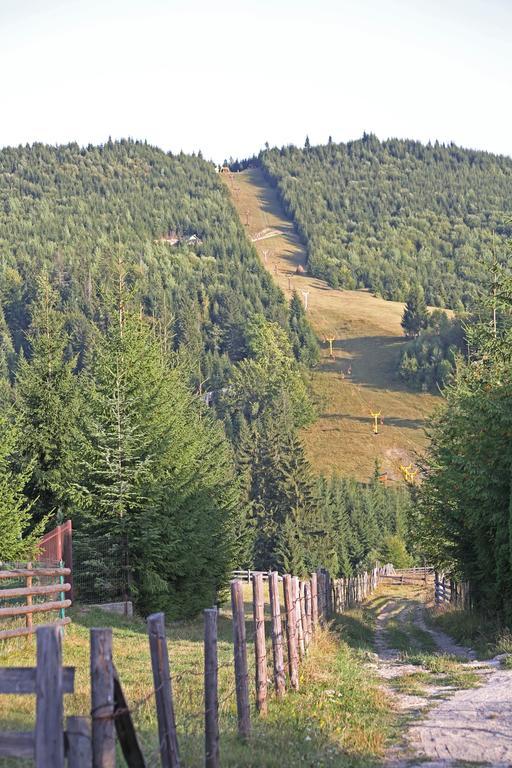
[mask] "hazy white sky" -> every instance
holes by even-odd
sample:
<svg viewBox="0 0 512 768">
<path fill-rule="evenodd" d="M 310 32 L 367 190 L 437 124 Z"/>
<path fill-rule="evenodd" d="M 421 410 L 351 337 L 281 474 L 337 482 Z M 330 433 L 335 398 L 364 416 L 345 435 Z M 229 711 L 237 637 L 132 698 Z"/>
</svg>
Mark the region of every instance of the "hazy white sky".
<svg viewBox="0 0 512 768">
<path fill-rule="evenodd" d="M 104 142 L 109 136 L 143 138 L 167 150 L 202 150 L 205 156 L 220 162 L 227 156 L 246 156 L 258 151 L 264 144 L 302 144 L 307 133 L 312 143 L 357 138 L 366 130 L 384 138 L 391 136 L 448 141 L 512 155 L 512 0 L 173 0 L 0 0 L 0 146 L 36 141 L 59 143 L 75 140 L 82 144 Z"/>
</svg>

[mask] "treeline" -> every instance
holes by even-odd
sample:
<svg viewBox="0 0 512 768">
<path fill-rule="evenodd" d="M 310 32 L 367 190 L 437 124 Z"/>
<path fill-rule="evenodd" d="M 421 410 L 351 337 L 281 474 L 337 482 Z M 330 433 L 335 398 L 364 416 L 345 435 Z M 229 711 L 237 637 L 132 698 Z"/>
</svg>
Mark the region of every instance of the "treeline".
<svg viewBox="0 0 512 768">
<path fill-rule="evenodd" d="M 481 291 L 484 265 L 493 244 L 492 230 L 496 229 L 498 249 L 502 236 L 510 233 L 510 227 L 497 225 L 497 217 L 512 208 L 512 159 L 458 147 L 394 139 L 382 142 L 373 135 L 365 134 L 362 139 L 344 144 L 329 143 L 323 146 L 298 148 L 292 146 L 265 150 L 258 155 L 261 166 L 271 182 L 276 185 L 285 208 L 294 221 L 307 249 L 309 269 L 314 275 L 325 279 L 334 287 L 367 288 L 389 299 L 404 301 L 411 287 L 418 282 L 423 289 L 427 304 L 461 311 L 472 306 Z"/>
<path fill-rule="evenodd" d="M 454 382 L 446 388 L 444 404 L 430 426 L 431 444 L 419 501 L 420 514 L 416 527 L 419 543 L 432 563 L 470 582 L 476 606 L 510 625 L 512 621 L 512 448 L 511 406 L 512 402 L 512 280 L 506 275 L 501 275 L 492 303 L 497 309 L 495 325 L 492 318 L 492 307 L 488 301 L 487 317 L 468 329 L 469 360 L 460 362 Z"/>
<path fill-rule="evenodd" d="M 467 350 L 466 331 L 466 323 L 471 321 L 467 317 L 464 321 L 461 317 L 449 318 L 445 312 L 437 309 L 428 314 L 425 304 L 422 308 L 416 300 L 415 291 L 408 299 L 404 313 L 402 324 L 407 335 L 412 338 L 405 346 L 400 357 L 398 371 L 400 377 L 411 388 L 426 391 L 437 392 L 449 383 L 455 371 L 458 359 Z"/>
</svg>

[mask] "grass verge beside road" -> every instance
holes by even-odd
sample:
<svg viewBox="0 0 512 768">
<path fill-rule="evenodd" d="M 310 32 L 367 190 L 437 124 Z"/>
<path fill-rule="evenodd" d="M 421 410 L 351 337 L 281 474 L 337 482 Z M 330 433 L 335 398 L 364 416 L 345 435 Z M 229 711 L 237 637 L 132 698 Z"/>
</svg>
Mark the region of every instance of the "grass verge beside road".
<svg viewBox="0 0 512 768">
<path fill-rule="evenodd" d="M 221 764 L 228 767 L 285 768 L 300 765 L 357 767 L 375 764 L 383 753 L 395 719 L 385 695 L 361 658 L 334 629 L 320 631 L 301 667 L 300 691 L 289 693 L 281 703 L 271 696 L 268 715 L 264 720 L 253 711 L 253 733 L 248 744 L 241 743 L 236 734 L 236 709 L 232 660 L 231 615 L 226 607 L 219 616 L 219 688 L 221 744 Z M 152 765 L 157 763 L 157 730 L 149 650 L 145 623 L 141 618 L 127 619 L 92 610 L 74 608 L 73 622 L 66 630 L 63 648 L 64 664 L 76 667 L 75 694 L 65 696 L 65 714 L 86 715 L 90 709 L 89 668 L 89 627 L 113 625 L 114 658 L 148 762 Z M 168 646 L 173 678 L 178 733 L 184 766 L 203 766 L 203 630 L 202 619 L 174 624 L 168 627 Z M 2 696 L 0 700 L 0 730 L 30 730 L 34 726 L 35 698 L 31 696 Z M 35 639 L 9 641 L 0 646 L 0 666 L 32 666 L 35 662 Z M 253 647 L 250 643 L 248 655 L 250 662 L 250 690 L 254 691 L 254 672 Z M 252 638 L 252 622 L 247 622 L 247 635 Z M 2 768 L 23 764 L 5 761 Z M 269 652 L 269 677 L 271 681 L 271 658 Z"/>
</svg>

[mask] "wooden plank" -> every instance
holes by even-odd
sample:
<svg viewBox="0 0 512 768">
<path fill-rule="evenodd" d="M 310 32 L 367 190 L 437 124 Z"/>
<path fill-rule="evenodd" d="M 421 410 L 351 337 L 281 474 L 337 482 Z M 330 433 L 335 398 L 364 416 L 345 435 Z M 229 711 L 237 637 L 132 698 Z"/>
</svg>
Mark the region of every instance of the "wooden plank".
<svg viewBox="0 0 512 768">
<path fill-rule="evenodd" d="M 32 694 L 36 693 L 36 667 L 0 667 L 0 694 Z M 74 693 L 74 687 L 75 667 L 62 667 L 62 685 L 63 693 Z"/>
<path fill-rule="evenodd" d="M 256 705 L 258 710 L 261 715 L 266 715 L 268 710 L 267 701 L 267 659 L 265 635 L 264 599 L 263 582 L 263 578 L 261 573 L 253 573 L 252 579 L 253 585 L 253 614 L 255 631 L 254 638 L 255 660 L 256 696 Z"/>
<path fill-rule="evenodd" d="M 112 628 L 91 628 L 90 633 L 90 668 L 91 690 L 92 740 L 93 768 L 115 768 L 116 754 L 114 715 L 114 681 L 112 651 Z"/>
<path fill-rule="evenodd" d="M 217 640 L 217 626 L 218 612 L 216 608 L 204 609 L 204 690 L 205 712 L 205 768 L 220 768 L 218 707 L 218 663 Z"/>
<path fill-rule="evenodd" d="M 69 607 L 71 604 L 71 600 L 62 600 L 60 601 L 55 601 L 37 604 L 30 606 L 23 605 L 6 608 L 0 608 L 0 617 L 10 617 L 18 615 L 22 615 L 58 610 Z"/>
<path fill-rule="evenodd" d="M 291 687 L 297 691 L 299 686 L 298 669 L 298 656 L 295 631 L 295 614 L 292 593 L 292 577 L 287 573 L 283 578 L 283 585 L 285 605 L 286 621 L 286 629 L 288 653 L 288 666 Z"/>
<path fill-rule="evenodd" d="M 251 729 L 249 695 L 248 688 L 248 675 L 247 652 L 243 591 L 242 582 L 236 580 L 231 582 L 231 596 L 234 649 L 234 658 L 238 727 L 238 735 L 245 740 L 250 734 Z"/>
<path fill-rule="evenodd" d="M 118 673 L 113 664 L 114 688 L 114 709 L 115 725 L 116 731 L 122 750 L 128 768 L 146 768 L 146 763 L 140 746 L 132 719 L 130 709 L 127 703 Z"/>
<path fill-rule="evenodd" d="M 66 723 L 66 732 L 65 736 L 67 751 L 68 768 L 91 768 L 92 764 L 92 750 L 90 721 L 88 717 L 76 716 L 68 716 Z"/>
<path fill-rule="evenodd" d="M 22 588 L 18 588 L 0 589 L 0 600 L 20 597 L 52 594 L 69 591 L 71 587 L 70 583 L 39 586 L 33 586 Z M 32 577 L 27 577 L 27 581 L 32 579 Z"/>
<path fill-rule="evenodd" d="M 180 768 L 179 750 L 176 729 L 170 669 L 165 631 L 165 619 L 163 613 L 157 613 L 149 616 L 147 621 L 157 714 L 159 734 L 160 752 L 162 768 Z"/>
<path fill-rule="evenodd" d="M 35 748 L 35 768 L 64 768 L 63 700 L 62 671 L 61 636 L 59 627 L 38 627 L 37 632 L 36 704 Z"/>
<path fill-rule="evenodd" d="M 0 579 L 6 579 L 30 576 L 35 577 L 42 576 L 46 577 L 53 576 L 70 575 L 72 571 L 68 568 L 55 567 L 51 568 L 30 568 L 6 570 L 0 570 Z"/>
<path fill-rule="evenodd" d="M 34 634 L 39 626 L 64 626 L 72 622 L 70 617 L 66 617 L 63 619 L 59 619 L 49 625 L 50 624 L 41 624 L 33 626 L 30 628 L 25 627 L 8 630 L 0 630 L 0 640 L 27 635 Z"/>
<path fill-rule="evenodd" d="M 2 732 L 0 735 L 0 758 L 13 758 L 33 760 L 35 753 L 35 740 L 33 732 Z"/>
<path fill-rule="evenodd" d="M 282 698 L 285 693 L 285 670 L 284 665 L 283 642 L 280 603 L 278 581 L 278 575 L 276 571 L 269 573 L 269 588 L 272 628 L 273 667 L 275 692 L 278 698 Z"/>
</svg>

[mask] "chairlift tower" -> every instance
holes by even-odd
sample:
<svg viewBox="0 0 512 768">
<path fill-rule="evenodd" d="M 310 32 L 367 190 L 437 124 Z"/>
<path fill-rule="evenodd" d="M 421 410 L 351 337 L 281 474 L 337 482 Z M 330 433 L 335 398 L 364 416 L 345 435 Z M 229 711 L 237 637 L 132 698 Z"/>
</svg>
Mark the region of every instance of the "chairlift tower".
<svg viewBox="0 0 512 768">
<path fill-rule="evenodd" d="M 373 432 L 375 435 L 379 434 L 378 429 L 378 420 L 381 415 L 381 411 L 377 412 L 375 412 L 371 411 L 370 413 L 372 418 L 374 419 Z"/>
<path fill-rule="evenodd" d="M 305 312 L 309 311 L 308 310 L 308 298 L 311 292 L 302 290 L 302 294 L 304 299 L 304 304 Z"/>
</svg>

